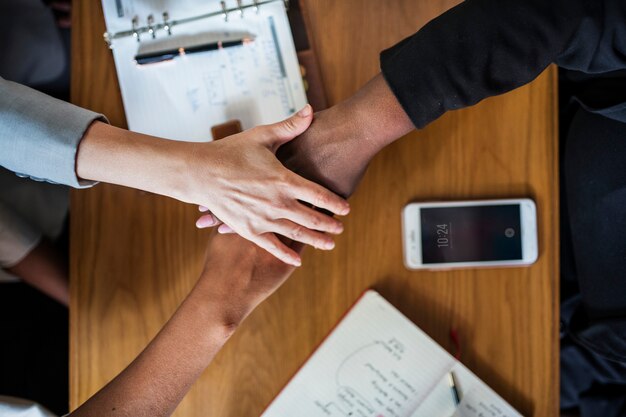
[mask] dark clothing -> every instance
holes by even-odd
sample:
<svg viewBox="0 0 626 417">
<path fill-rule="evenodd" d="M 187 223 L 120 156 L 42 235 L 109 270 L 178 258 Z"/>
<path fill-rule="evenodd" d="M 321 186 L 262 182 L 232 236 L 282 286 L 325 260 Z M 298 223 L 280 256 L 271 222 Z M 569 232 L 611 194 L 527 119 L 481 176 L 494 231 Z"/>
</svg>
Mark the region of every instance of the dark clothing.
<svg viewBox="0 0 626 417">
<path fill-rule="evenodd" d="M 626 69 L 626 0 L 468 0 L 430 22 L 416 34 L 381 53 L 381 68 L 385 78 L 416 127 L 422 128 L 446 112 L 475 104 L 485 98 L 507 92 L 532 81 L 551 63 L 556 63 L 563 68 L 590 74 L 597 74 Z M 617 117 L 626 123 L 626 108 Z"/>
<path fill-rule="evenodd" d="M 591 319 L 613 321 L 626 318 L 626 234 L 615 235 L 617 231 L 626 231 L 626 125 L 582 109 L 577 111 L 569 128 L 564 158 L 565 188 L 569 213 L 572 244 L 577 276 L 586 278 L 578 281 L 586 313 Z M 626 336 L 614 346 L 597 347 L 606 357 L 626 362 Z"/>
<path fill-rule="evenodd" d="M 446 112 L 475 104 L 485 98 L 507 92 L 532 81 L 552 62 L 561 66 L 561 89 L 566 91 L 561 103 L 562 261 L 561 404 L 563 408 L 577 408 L 582 416 L 614 417 L 626 415 L 626 0 L 467 0 L 429 23 L 417 33 L 381 54 L 381 66 L 384 78 L 417 128 L 422 128 Z"/>
<path fill-rule="evenodd" d="M 582 417 L 626 417 L 626 242 L 623 237 L 626 230 L 626 124 L 589 111 L 574 101 L 563 112 L 562 122 L 566 122 L 562 128 L 561 199 L 562 300 L 561 319 L 561 408 L 579 408 Z"/>
</svg>

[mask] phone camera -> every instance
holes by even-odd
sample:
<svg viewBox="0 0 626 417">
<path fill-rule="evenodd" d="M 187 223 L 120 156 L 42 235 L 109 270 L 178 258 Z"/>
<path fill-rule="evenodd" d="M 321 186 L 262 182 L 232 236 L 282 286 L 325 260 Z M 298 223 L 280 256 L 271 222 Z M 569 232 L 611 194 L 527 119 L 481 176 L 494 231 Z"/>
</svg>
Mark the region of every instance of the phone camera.
<svg viewBox="0 0 626 417">
<path fill-rule="evenodd" d="M 505 231 L 505 235 L 507 238 L 511 238 L 515 236 L 515 230 L 512 228 L 507 228 Z"/>
</svg>

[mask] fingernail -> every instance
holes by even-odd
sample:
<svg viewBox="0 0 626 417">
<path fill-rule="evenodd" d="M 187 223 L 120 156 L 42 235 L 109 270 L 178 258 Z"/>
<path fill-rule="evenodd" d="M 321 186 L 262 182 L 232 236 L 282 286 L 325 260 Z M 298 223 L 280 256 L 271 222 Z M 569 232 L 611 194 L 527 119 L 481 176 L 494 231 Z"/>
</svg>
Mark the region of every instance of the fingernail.
<svg viewBox="0 0 626 417">
<path fill-rule="evenodd" d="M 197 220 L 196 225 L 197 227 L 202 228 L 213 226 L 215 223 L 212 217 L 202 217 L 201 218 Z"/>
<path fill-rule="evenodd" d="M 232 232 L 232 230 L 229 226 L 225 224 L 221 224 L 218 228 L 218 232 L 222 234 L 227 234 Z"/>
<path fill-rule="evenodd" d="M 322 248 L 320 248 L 326 250 L 330 250 L 334 249 L 335 245 L 334 241 L 327 241 L 322 244 Z"/>
<path fill-rule="evenodd" d="M 290 264 L 296 267 L 300 267 L 302 264 L 301 260 L 297 258 L 291 258 L 290 260 Z"/>
<path fill-rule="evenodd" d="M 200 212 L 206 212 L 210 210 L 207 207 L 203 206 L 199 206 L 198 208 Z"/>
<path fill-rule="evenodd" d="M 307 117 L 311 114 L 312 110 L 312 107 L 308 104 L 296 114 L 301 117 Z"/>
</svg>

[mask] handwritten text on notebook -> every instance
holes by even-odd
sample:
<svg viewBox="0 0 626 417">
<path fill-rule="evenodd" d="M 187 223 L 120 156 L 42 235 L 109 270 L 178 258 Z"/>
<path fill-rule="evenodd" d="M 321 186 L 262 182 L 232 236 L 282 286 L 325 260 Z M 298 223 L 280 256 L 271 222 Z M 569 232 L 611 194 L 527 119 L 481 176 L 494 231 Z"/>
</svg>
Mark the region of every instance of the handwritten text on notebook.
<svg viewBox="0 0 626 417">
<path fill-rule="evenodd" d="M 462 404 L 469 414 L 456 414 L 455 417 L 521 417 L 517 413 L 476 377 L 379 295 L 373 291 L 368 291 L 346 316 L 264 413 L 262 417 L 279 417 L 296 415 L 300 417 L 415 417 L 452 416 L 457 410 L 452 398 L 446 377 L 453 369 L 459 380 L 459 385 L 468 392 Z M 502 414 L 489 414 L 494 409 L 501 410 Z"/>
</svg>

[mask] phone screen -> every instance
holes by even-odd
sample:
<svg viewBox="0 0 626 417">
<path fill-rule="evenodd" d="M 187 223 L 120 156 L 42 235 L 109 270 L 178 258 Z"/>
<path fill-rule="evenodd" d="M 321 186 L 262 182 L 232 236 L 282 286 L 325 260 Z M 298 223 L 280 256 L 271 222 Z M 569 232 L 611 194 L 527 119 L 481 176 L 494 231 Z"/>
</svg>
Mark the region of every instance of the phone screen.
<svg viewBox="0 0 626 417">
<path fill-rule="evenodd" d="M 505 205 L 466 206 L 452 207 L 421 208 L 421 226 L 422 260 L 423 264 L 461 262 L 468 262 L 522 260 L 522 250 L 520 208 L 519 204 Z"/>
</svg>

